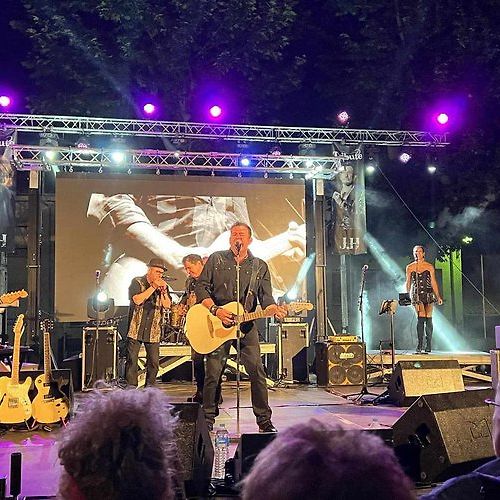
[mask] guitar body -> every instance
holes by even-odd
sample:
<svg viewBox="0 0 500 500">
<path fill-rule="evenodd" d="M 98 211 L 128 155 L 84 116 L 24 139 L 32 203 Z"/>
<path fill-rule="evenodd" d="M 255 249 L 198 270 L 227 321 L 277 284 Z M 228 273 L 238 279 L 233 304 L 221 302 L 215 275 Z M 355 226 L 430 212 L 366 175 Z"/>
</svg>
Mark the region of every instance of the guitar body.
<svg viewBox="0 0 500 500">
<path fill-rule="evenodd" d="M 11 379 L 3 376 L 0 380 L 0 393 L 1 397 L 0 408 L 0 424 L 18 424 L 27 421 L 32 415 L 32 405 L 28 395 L 28 392 L 32 382 L 31 377 L 27 377 L 25 381 L 21 384 L 17 383 L 12 383 Z"/>
<path fill-rule="evenodd" d="M 42 374 L 35 379 L 35 386 L 37 390 L 37 394 L 32 403 L 32 413 L 33 417 L 37 423 L 48 424 L 57 423 L 65 420 L 69 412 L 69 407 L 66 398 L 60 389 L 58 383 L 53 381 L 49 382 L 45 382 L 45 376 Z"/>
<path fill-rule="evenodd" d="M 212 315 L 206 307 L 201 304 L 197 304 L 189 308 L 186 316 L 185 333 L 192 348 L 199 354 L 206 354 L 211 353 L 227 341 L 236 339 L 236 326 L 226 327 L 218 317 Z M 232 302 L 222 306 L 236 315 L 238 306 L 238 302 Z M 239 305 L 240 315 L 244 311 L 243 306 Z"/>
</svg>

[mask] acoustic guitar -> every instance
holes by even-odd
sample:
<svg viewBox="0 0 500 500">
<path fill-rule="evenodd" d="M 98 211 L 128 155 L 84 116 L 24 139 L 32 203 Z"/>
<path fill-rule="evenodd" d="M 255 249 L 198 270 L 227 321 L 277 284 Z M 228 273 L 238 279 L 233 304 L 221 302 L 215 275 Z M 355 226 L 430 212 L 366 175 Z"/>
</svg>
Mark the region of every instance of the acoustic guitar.
<svg viewBox="0 0 500 500">
<path fill-rule="evenodd" d="M 238 302 L 231 302 L 221 307 L 232 312 L 234 316 L 234 324 L 230 325 L 226 325 L 218 318 L 210 313 L 208 309 L 201 304 L 196 304 L 189 309 L 186 316 L 185 333 L 192 348 L 199 354 L 209 354 L 226 342 L 237 338 L 237 332 L 236 323 L 239 318 L 239 323 L 243 323 L 261 318 L 274 316 L 273 314 L 265 312 L 265 310 L 249 313 L 244 312 L 243 305 L 239 305 L 239 310 L 244 313 L 237 316 Z M 305 310 L 313 310 L 313 304 L 306 302 L 293 302 L 285 305 L 289 312 L 299 312 Z"/>
<path fill-rule="evenodd" d="M 32 412 L 34 420 L 38 423 L 45 424 L 52 424 L 58 422 L 64 422 L 69 412 L 68 400 L 62 391 L 58 382 L 54 380 L 52 376 L 50 350 L 50 333 L 53 323 L 51 320 L 44 320 L 41 324 L 41 329 L 43 333 L 44 343 L 44 373 L 38 376 L 35 380 L 35 385 L 37 392 L 32 404 Z"/>
<path fill-rule="evenodd" d="M 20 352 L 20 343 L 24 328 L 23 323 L 25 315 L 21 314 L 17 317 L 14 327 L 14 340 L 11 377 L 0 377 L 0 424 L 17 424 L 25 422 L 32 416 L 32 406 L 28 394 L 32 381 L 31 377 L 27 377 L 23 384 L 19 384 Z"/>
<path fill-rule="evenodd" d="M 0 307 L 3 305 L 8 305 L 13 303 L 19 299 L 21 298 L 25 298 L 29 295 L 28 294 L 23 288 L 22 290 L 14 291 L 15 292 L 10 292 L 0 295 Z"/>
</svg>

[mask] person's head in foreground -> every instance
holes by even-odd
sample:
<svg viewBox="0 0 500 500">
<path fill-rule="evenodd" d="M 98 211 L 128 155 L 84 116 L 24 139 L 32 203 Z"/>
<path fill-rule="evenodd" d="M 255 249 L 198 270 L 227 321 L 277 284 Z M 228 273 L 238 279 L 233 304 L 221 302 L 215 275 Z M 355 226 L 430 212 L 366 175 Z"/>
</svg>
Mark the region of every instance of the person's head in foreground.
<svg viewBox="0 0 500 500">
<path fill-rule="evenodd" d="M 249 474 L 242 483 L 242 500 L 252 500 L 258 498 L 269 500 L 319 500 L 324 499 L 347 500 L 382 500 L 413 500 L 412 484 L 399 465 L 392 449 L 386 446 L 378 436 L 361 431 L 346 431 L 335 425 L 331 425 L 316 419 L 293 426 L 280 433 L 258 456 Z"/>
<path fill-rule="evenodd" d="M 59 486 L 59 498 L 92 500 L 99 499 L 174 499 L 174 490 L 178 487 L 177 466 L 178 461 L 173 435 L 174 419 L 170 414 L 170 408 L 167 398 L 158 389 L 148 388 L 143 390 L 115 390 L 105 393 L 95 392 L 87 396 L 84 402 L 84 408 L 62 433 L 59 451 L 59 456 L 63 469 Z"/>
</svg>

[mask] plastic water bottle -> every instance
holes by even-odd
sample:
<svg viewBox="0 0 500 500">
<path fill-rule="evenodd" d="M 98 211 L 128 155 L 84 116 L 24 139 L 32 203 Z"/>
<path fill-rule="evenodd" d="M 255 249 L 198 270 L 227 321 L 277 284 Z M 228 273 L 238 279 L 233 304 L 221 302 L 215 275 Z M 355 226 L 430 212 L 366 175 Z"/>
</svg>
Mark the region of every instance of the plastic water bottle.
<svg viewBox="0 0 500 500">
<path fill-rule="evenodd" d="M 224 424 L 221 424 L 219 429 L 217 430 L 215 438 L 215 446 L 214 469 L 214 478 L 219 479 L 224 479 L 225 475 L 225 463 L 228 458 L 229 444 L 230 439 L 229 434 Z"/>
</svg>

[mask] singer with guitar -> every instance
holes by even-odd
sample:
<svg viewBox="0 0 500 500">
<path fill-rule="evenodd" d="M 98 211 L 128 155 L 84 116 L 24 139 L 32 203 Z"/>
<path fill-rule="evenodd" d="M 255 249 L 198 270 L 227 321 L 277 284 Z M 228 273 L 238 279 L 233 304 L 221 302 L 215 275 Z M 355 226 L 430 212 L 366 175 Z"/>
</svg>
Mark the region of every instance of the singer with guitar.
<svg viewBox="0 0 500 500">
<path fill-rule="evenodd" d="M 225 324 L 230 325 L 234 323 L 234 313 L 222 306 L 235 300 L 243 304 L 246 312 L 254 312 L 258 303 L 270 314 L 282 319 L 286 314 L 286 308 L 276 305 L 273 298 L 269 269 L 264 261 L 253 256 L 247 248 L 252 240 L 252 230 L 246 223 L 237 222 L 230 228 L 230 250 L 214 252 L 208 259 L 198 280 L 195 290 L 198 301 Z M 252 406 L 260 432 L 277 432 L 271 420 L 272 411 L 269 405 L 264 369 L 262 363 L 257 328 L 253 322 L 241 323 L 241 360 L 250 378 Z M 203 396 L 203 408 L 209 429 L 213 428 L 217 409 L 216 390 L 232 342 L 225 342 L 218 348 L 207 355 L 205 381 Z M 240 297 L 236 296 L 237 263 L 240 265 Z"/>
<path fill-rule="evenodd" d="M 127 339 L 126 381 L 129 385 L 138 386 L 138 356 L 141 343 L 144 343 L 146 354 L 146 386 L 154 386 L 159 367 L 159 348 L 164 310 L 170 308 L 172 303 L 166 282 L 163 278 L 163 274 L 167 269 L 165 263 L 160 259 L 152 258 L 149 263 L 146 275 L 134 278 L 131 283 L 129 289 L 130 304 L 129 313 L 129 323 Z"/>
</svg>

